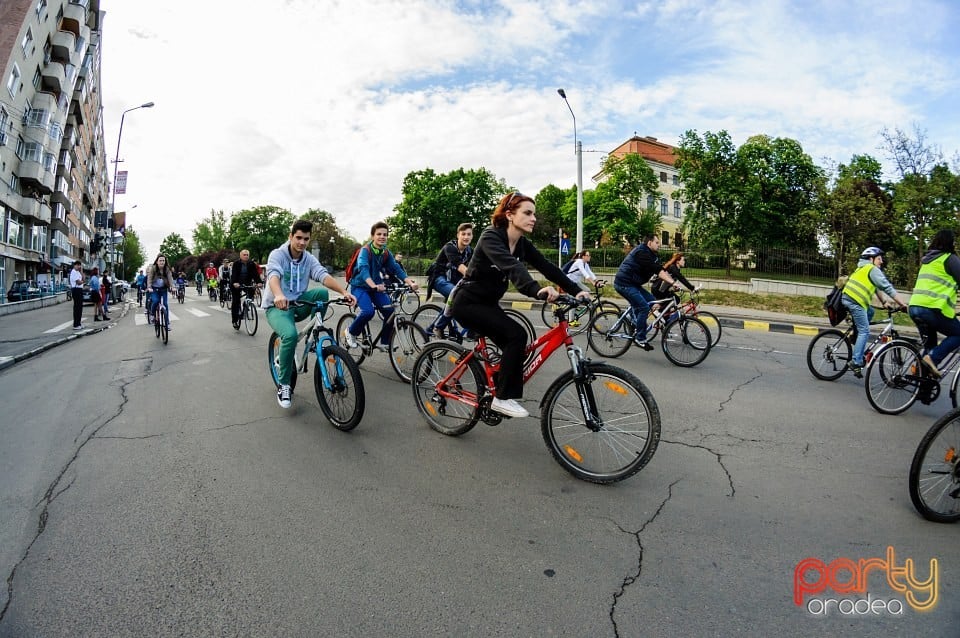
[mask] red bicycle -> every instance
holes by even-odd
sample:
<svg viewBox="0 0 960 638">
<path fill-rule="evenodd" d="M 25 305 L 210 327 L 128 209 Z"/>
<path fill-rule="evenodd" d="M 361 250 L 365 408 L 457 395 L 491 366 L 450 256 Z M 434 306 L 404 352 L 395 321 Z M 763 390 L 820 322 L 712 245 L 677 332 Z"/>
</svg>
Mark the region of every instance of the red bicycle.
<svg viewBox="0 0 960 638">
<path fill-rule="evenodd" d="M 615 366 L 586 359 L 570 334 L 568 316 L 571 310 L 587 304 L 563 294 L 555 303 L 556 325 L 528 345 L 522 381 L 527 382 L 553 353 L 564 348 L 571 366 L 552 383 L 541 401 L 541 430 L 544 441 L 558 463 L 576 478 L 597 483 L 612 483 L 632 476 L 650 461 L 659 443 L 661 427 L 659 409 L 651 392 L 634 374 Z M 498 425 L 505 417 L 490 408 L 494 395 L 494 377 L 500 366 L 498 351 L 481 336 L 471 350 L 451 341 L 434 341 L 424 346 L 412 368 L 411 383 L 417 408 L 433 429 L 445 435 L 456 436 L 466 433 L 480 420 L 490 425 Z"/>
</svg>

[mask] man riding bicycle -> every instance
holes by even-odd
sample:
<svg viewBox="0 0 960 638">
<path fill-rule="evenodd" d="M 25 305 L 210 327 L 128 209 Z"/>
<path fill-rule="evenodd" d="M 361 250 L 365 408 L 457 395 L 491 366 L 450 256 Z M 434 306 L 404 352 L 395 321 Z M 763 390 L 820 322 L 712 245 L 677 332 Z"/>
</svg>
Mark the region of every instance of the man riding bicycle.
<svg viewBox="0 0 960 638">
<path fill-rule="evenodd" d="M 266 267 L 266 288 L 261 306 L 271 327 L 280 338 L 277 401 L 281 408 L 287 409 L 291 406 L 292 394 L 290 383 L 298 334 L 295 323 L 310 316 L 314 309 L 313 304 L 318 301 L 328 301 L 329 295 L 325 288 L 307 289 L 310 279 L 320 282 L 327 288 L 339 293 L 352 305 L 357 301 L 336 278 L 311 254 L 305 251 L 312 231 L 312 223 L 307 220 L 298 220 L 292 225 L 288 241 L 270 253 Z M 311 306 L 289 307 L 292 301 L 307 301 Z"/>
<path fill-rule="evenodd" d="M 956 316 L 957 289 L 960 284 L 960 258 L 955 253 L 955 235 L 952 230 L 944 229 L 937 232 L 931 241 L 927 252 L 921 260 L 921 265 L 909 304 L 909 314 L 925 337 L 922 360 L 935 376 L 941 376 L 937 366 L 945 357 L 960 346 L 960 323 Z M 945 339 L 937 346 L 937 332 L 946 335 Z"/>
<path fill-rule="evenodd" d="M 244 248 L 240 253 L 240 259 L 233 264 L 229 281 L 234 291 L 231 304 L 232 325 L 238 331 L 241 324 L 241 298 L 244 291 L 251 299 L 254 295 L 252 287 L 263 285 L 259 270 L 258 265 L 250 259 L 250 251 Z"/>
<path fill-rule="evenodd" d="M 197 289 L 197 294 L 200 295 L 202 294 L 203 280 L 203 274 L 199 268 L 195 274 L 194 278 Z"/>
<path fill-rule="evenodd" d="M 427 298 L 429 298 L 431 289 L 436 289 L 447 301 L 453 289 L 466 273 L 473 251 L 471 244 L 473 237 L 473 223 L 466 222 L 458 225 L 457 238 L 446 243 L 437 256 L 434 267 L 436 271 L 433 279 L 429 282 Z M 434 336 L 440 339 L 444 338 L 444 330 L 452 319 L 444 313 L 437 319 L 433 328 Z"/>
<path fill-rule="evenodd" d="M 620 265 L 614 279 L 614 289 L 630 303 L 633 313 L 636 328 L 634 340 L 646 351 L 653 350 L 653 346 L 647 341 L 647 318 L 650 311 L 650 304 L 656 300 L 654 295 L 642 286 L 656 276 L 671 286 L 678 287 L 679 283 L 664 269 L 657 253 L 660 246 L 660 240 L 656 233 L 645 237 L 643 242 L 634 248 Z"/>
</svg>

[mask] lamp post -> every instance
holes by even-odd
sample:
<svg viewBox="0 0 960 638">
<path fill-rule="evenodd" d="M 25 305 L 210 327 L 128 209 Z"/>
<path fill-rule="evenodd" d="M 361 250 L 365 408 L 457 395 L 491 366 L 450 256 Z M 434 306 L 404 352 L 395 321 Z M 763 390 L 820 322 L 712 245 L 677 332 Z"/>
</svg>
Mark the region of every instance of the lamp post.
<svg viewBox="0 0 960 638">
<path fill-rule="evenodd" d="M 336 240 L 334 236 L 329 237 L 330 251 L 328 260 L 328 264 L 332 269 L 335 256 Z"/>
<path fill-rule="evenodd" d="M 583 248 L 583 199 L 582 176 L 582 143 L 577 137 L 576 120 L 575 115 L 565 93 L 564 88 L 559 88 L 558 93 L 567 105 L 573 119 L 575 144 L 575 152 L 577 160 L 577 203 L 576 234 L 576 252 L 582 252 Z"/>
<path fill-rule="evenodd" d="M 119 160 L 120 143 L 122 138 L 122 132 L 124 120 L 126 113 L 143 108 L 153 108 L 154 102 L 148 102 L 129 109 L 122 112 L 115 158 L 114 164 L 113 187 L 111 191 L 111 195 L 110 218 L 112 219 L 115 212 L 116 185 L 117 179 Z M 114 249 L 114 240 L 113 233 L 108 220 L 108 225 L 107 229 L 109 241 L 107 253 L 107 267 L 109 268 L 111 261 L 111 256 Z"/>
</svg>

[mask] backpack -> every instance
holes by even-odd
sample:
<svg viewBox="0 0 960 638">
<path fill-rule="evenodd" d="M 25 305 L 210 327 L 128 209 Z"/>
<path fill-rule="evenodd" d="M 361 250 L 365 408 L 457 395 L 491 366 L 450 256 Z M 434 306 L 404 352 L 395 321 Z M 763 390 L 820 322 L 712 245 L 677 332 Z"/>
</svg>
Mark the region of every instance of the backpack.
<svg viewBox="0 0 960 638">
<path fill-rule="evenodd" d="M 348 284 L 353 277 L 355 269 L 355 264 L 361 250 L 367 247 L 367 245 L 363 244 L 354 251 L 347 264 L 345 271 L 345 278 Z M 385 248 L 384 251 L 384 257 L 389 256 L 389 250 Z"/>
<path fill-rule="evenodd" d="M 570 271 L 572 267 L 575 260 L 574 259 L 570 259 L 561 266 L 561 269 L 564 274 L 568 274 Z"/>
<path fill-rule="evenodd" d="M 836 326 L 842 322 L 848 315 L 848 309 L 842 304 L 843 285 L 835 285 L 827 296 L 823 307 L 826 310 L 831 326 Z"/>
</svg>

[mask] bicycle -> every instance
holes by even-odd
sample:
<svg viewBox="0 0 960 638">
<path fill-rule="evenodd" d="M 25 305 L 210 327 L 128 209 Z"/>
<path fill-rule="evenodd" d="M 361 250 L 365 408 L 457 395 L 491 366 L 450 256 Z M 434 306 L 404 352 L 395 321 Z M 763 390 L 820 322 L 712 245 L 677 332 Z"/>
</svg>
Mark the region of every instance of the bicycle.
<svg viewBox="0 0 960 638">
<path fill-rule="evenodd" d="M 137 300 L 138 306 L 142 306 L 143 304 L 144 290 L 141 286 L 137 286 Z"/>
<path fill-rule="evenodd" d="M 806 357 L 808 368 L 813 375 L 820 380 L 831 381 L 837 380 L 847 372 L 852 356 L 853 345 L 857 338 L 857 330 L 852 321 L 844 331 L 834 328 L 822 330 L 811 341 L 808 347 Z M 900 336 L 894 325 L 893 316 L 900 309 L 887 309 L 888 319 L 871 322 L 870 326 L 883 325 L 882 331 L 867 343 L 864 364 L 868 365 L 879 347 Z"/>
<path fill-rule="evenodd" d="M 949 395 L 953 409 L 958 407 L 958 382 L 960 378 L 960 369 L 957 365 L 960 355 L 957 351 L 952 352 L 938 365 L 940 376 L 934 375 L 922 361 L 920 345 L 915 341 L 905 338 L 891 340 L 877 350 L 866 368 L 865 379 L 865 389 L 869 403 L 879 413 L 891 415 L 900 414 L 914 404 L 917 400 L 926 405 L 933 403 L 941 393 L 941 381 L 954 371 L 949 387 Z M 925 342 L 926 326 L 916 323 L 921 335 L 921 343 Z"/>
<path fill-rule="evenodd" d="M 953 409 L 938 419 L 925 434 L 919 444 L 912 460 L 909 475 L 909 491 L 912 503 L 921 515 L 928 520 L 943 523 L 960 521 L 960 410 Z"/>
<path fill-rule="evenodd" d="M 355 312 L 348 312 L 341 317 L 337 325 L 336 334 L 338 344 L 351 355 L 358 365 L 377 350 L 389 352 L 391 365 L 398 376 L 404 383 L 409 383 L 413 362 L 423 347 L 429 340 L 429 334 L 415 322 L 395 310 L 387 321 L 383 321 L 383 312 L 377 308 L 377 314 L 382 322 L 381 328 L 376 336 L 372 336 L 369 322 L 365 325 L 362 334 L 356 337 L 358 347 L 351 348 L 346 341 L 346 332 L 357 316 Z M 388 329 L 392 330 L 387 346 L 378 345 L 381 341 L 384 334 Z"/>
<path fill-rule="evenodd" d="M 419 295 L 408 286 L 401 284 L 387 284 L 385 291 L 390 297 L 392 305 L 408 316 L 413 316 L 420 306 L 420 300 Z"/>
<path fill-rule="evenodd" d="M 711 348 L 715 347 L 719 341 L 722 334 L 722 325 L 719 318 L 711 312 L 700 309 L 699 292 L 701 288 L 697 287 L 692 291 L 687 291 L 681 292 L 681 299 L 678 303 L 680 312 L 686 315 L 695 317 L 704 323 L 707 327 L 709 331 L 711 339 Z M 682 301 L 685 294 L 689 297 L 686 301 Z"/>
<path fill-rule="evenodd" d="M 598 313 L 604 311 L 621 312 L 620 305 L 608 300 L 601 300 L 602 288 L 606 285 L 606 281 L 595 281 L 594 286 L 593 298 L 588 305 L 579 306 L 573 310 L 569 320 L 571 334 L 576 335 L 583 333 L 588 328 L 590 323 Z M 541 318 L 546 328 L 552 328 L 557 324 L 556 315 L 556 304 L 543 303 L 541 307 Z"/>
<path fill-rule="evenodd" d="M 232 303 L 232 290 L 229 285 L 225 285 L 222 290 L 219 294 L 220 307 L 223 308 L 228 305 Z"/>
<path fill-rule="evenodd" d="M 581 480 L 606 484 L 626 479 L 641 470 L 652 458 L 660 438 L 660 413 L 652 393 L 635 375 L 606 363 L 596 363 L 584 357 L 569 331 L 568 313 L 578 306 L 589 304 L 563 294 L 556 303 L 557 324 L 527 346 L 527 352 L 536 354 L 523 369 L 523 382 L 527 382 L 555 351 L 565 349 L 571 369 L 563 373 L 550 385 L 540 404 L 541 433 L 545 443 L 556 461 L 569 473 Z M 497 425 L 506 417 L 490 409 L 495 393 L 494 375 L 499 372 L 499 362 L 490 359 L 487 340 L 481 335 L 471 350 L 451 341 L 435 341 L 425 346 L 414 364 L 412 389 L 418 410 L 433 430 L 449 436 L 459 436 L 469 431 L 480 420 L 490 425 Z"/>
<path fill-rule="evenodd" d="M 182 304 L 185 302 L 185 286 L 177 286 L 176 296 L 179 303 Z"/>
<path fill-rule="evenodd" d="M 436 304 L 423 304 L 414 315 L 412 320 L 425 330 L 430 337 L 436 339 L 448 339 L 462 345 L 465 340 L 475 341 L 476 337 L 470 330 L 461 326 L 454 318 L 450 317 L 450 321 L 444 329 L 436 329 L 436 322 L 444 312 L 444 308 Z M 537 337 L 536 331 L 531 321 L 521 312 L 512 308 L 504 308 L 503 311 L 509 318 L 522 326 L 527 335 L 526 343 L 532 343 Z M 495 353 L 499 352 L 498 347 L 491 342 L 487 346 Z M 523 362 L 528 363 L 532 355 L 528 355 Z"/>
<path fill-rule="evenodd" d="M 244 293 L 241 309 L 241 314 L 246 332 L 250 336 L 255 336 L 258 326 L 258 319 L 257 304 L 255 300 L 256 292 L 259 292 L 259 287 L 254 285 L 241 286 L 237 294 Z M 239 324 L 234 324 L 234 329 L 239 330 Z"/>
<path fill-rule="evenodd" d="M 156 304 L 152 305 L 151 310 L 153 314 L 153 323 L 155 330 L 155 334 L 157 338 L 161 338 L 164 345 L 168 344 L 169 332 L 169 327 L 167 324 L 167 318 L 166 307 L 164 304 L 162 296 L 158 294 Z"/>
<path fill-rule="evenodd" d="M 202 295 L 202 281 L 196 281 L 196 285 L 197 293 L 198 296 Z"/>
<path fill-rule="evenodd" d="M 322 321 L 328 305 L 348 305 L 344 299 L 337 299 L 332 301 L 311 303 L 295 301 L 290 303 L 290 308 L 313 306 L 312 321 L 298 333 L 294 365 L 290 379 L 290 388 L 294 389 L 299 374 L 307 374 L 310 355 L 316 354 L 316 364 L 314 368 L 314 388 L 321 411 L 334 427 L 342 431 L 351 431 L 362 421 L 365 407 L 365 391 L 359 367 L 347 352 L 336 343 L 330 329 Z M 270 374 L 275 386 L 279 389 L 280 349 L 280 337 L 273 331 L 268 342 L 268 362 Z"/>
<path fill-rule="evenodd" d="M 659 310 L 651 313 L 654 319 L 647 332 L 647 344 L 661 334 L 661 347 L 667 359 L 679 367 L 693 367 L 702 362 L 711 350 L 711 339 L 709 330 L 699 318 L 680 313 L 676 296 L 654 302 L 660 305 Z M 636 340 L 636 328 L 634 324 L 632 307 L 628 307 L 622 312 L 603 311 L 595 316 L 588 329 L 588 344 L 599 355 L 613 358 L 621 356 L 633 345 L 640 345 Z"/>
<path fill-rule="evenodd" d="M 215 303 L 218 299 L 218 290 L 217 292 L 218 285 L 216 279 L 210 279 L 208 282 L 208 294 L 211 301 Z"/>
</svg>

